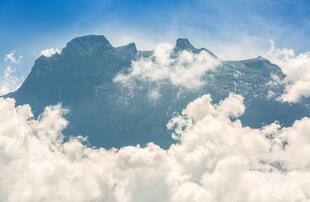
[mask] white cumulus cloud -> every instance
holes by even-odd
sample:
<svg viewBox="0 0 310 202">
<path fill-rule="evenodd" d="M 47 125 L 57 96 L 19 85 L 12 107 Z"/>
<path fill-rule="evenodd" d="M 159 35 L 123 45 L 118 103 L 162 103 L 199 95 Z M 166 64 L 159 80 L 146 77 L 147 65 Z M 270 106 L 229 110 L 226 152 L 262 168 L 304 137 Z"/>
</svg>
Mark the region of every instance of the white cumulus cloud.
<svg viewBox="0 0 310 202">
<path fill-rule="evenodd" d="M 50 49 L 46 49 L 41 51 L 41 55 L 42 55 L 46 57 L 50 57 L 58 53 L 58 55 L 61 51 L 57 48 L 48 48 Z"/>
<path fill-rule="evenodd" d="M 22 56 L 16 56 L 15 50 L 5 55 L 4 60 L 6 65 L 4 69 L 0 78 L 0 95 L 3 95 L 13 91 L 17 89 L 21 84 L 23 80 L 23 77 L 17 75 L 16 69 L 16 65 L 17 65 L 21 62 L 22 58 Z"/>
<path fill-rule="evenodd" d="M 16 72 L 15 68 L 11 67 L 12 66 L 7 65 L 4 70 L 3 72 L 1 85 L 0 86 L 0 95 L 3 95 L 13 91 L 17 89 L 20 85 L 22 81 L 22 78 L 18 77 L 15 72 Z"/>
<path fill-rule="evenodd" d="M 108 150 L 101 148 L 92 148 L 83 144 L 83 138 L 72 138 L 67 141 L 63 139 L 62 131 L 68 124 L 62 115 L 67 112 L 62 109 L 60 105 L 47 107 L 41 116 L 34 118 L 28 105 L 16 106 L 14 100 L 0 98 L 0 201 L 7 202 L 37 202 L 41 201 L 52 202 L 60 201 L 69 202 L 89 202 L 93 201 L 116 202 L 189 202 L 206 202 L 244 201 L 257 202 L 265 201 L 282 202 L 297 202 L 310 200 L 310 172 L 309 168 L 310 140 L 309 136 L 310 126 L 310 119 L 306 118 L 296 121 L 290 128 L 281 128 L 276 122 L 257 130 L 242 126 L 241 122 L 236 118 L 244 112 L 243 97 L 231 93 L 228 98 L 213 106 L 209 95 L 203 96 L 193 101 L 186 107 L 181 115 L 175 117 L 170 123 L 170 127 L 174 128 L 179 142 L 165 150 L 152 143 L 143 148 L 136 146 L 130 146 Z"/>
<path fill-rule="evenodd" d="M 297 55 L 293 49 L 283 48 L 285 49 L 279 49 L 275 47 L 274 42 L 272 42 L 271 47 L 266 57 L 268 57 L 271 61 L 280 66 L 285 75 L 287 76 L 288 82 L 284 95 L 280 98 L 284 101 L 292 103 L 297 102 L 303 97 L 310 97 L 310 52 L 306 52 L 298 54 Z"/>
<path fill-rule="evenodd" d="M 21 60 L 23 57 L 24 56 L 16 56 L 15 49 L 14 51 L 7 53 L 4 58 L 4 61 L 8 63 L 11 62 L 9 63 L 19 64 Z"/>
</svg>

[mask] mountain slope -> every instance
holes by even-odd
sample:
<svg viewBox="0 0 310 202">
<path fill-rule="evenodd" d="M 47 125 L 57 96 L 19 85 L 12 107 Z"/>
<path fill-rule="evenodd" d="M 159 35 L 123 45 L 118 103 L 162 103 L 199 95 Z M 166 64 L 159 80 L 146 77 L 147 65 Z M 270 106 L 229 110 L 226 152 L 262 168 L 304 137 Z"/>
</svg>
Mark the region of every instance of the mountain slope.
<svg viewBox="0 0 310 202">
<path fill-rule="evenodd" d="M 104 36 L 91 35 L 76 38 L 69 42 L 63 50 L 61 54 L 57 54 L 49 58 L 42 56 L 37 59 L 29 75 L 21 87 L 15 92 L 9 94 L 6 96 L 15 98 L 18 104 L 30 104 L 36 115 L 43 111 L 45 106 L 60 103 L 71 111 L 67 116 L 70 124 L 65 133 L 69 135 L 87 135 L 91 144 L 95 146 L 116 147 L 127 145 L 145 144 L 152 141 L 166 148 L 173 142 L 165 126 L 175 112 L 179 112 L 192 100 L 206 93 L 211 93 L 215 103 L 224 98 L 231 92 L 244 95 L 247 110 L 241 119 L 244 124 L 254 127 L 277 120 L 285 125 L 289 125 L 297 118 L 309 115 L 309 111 L 303 103 L 292 105 L 280 103 L 270 98 L 270 93 L 274 96 L 280 95 L 284 90 L 283 86 L 273 82 L 274 78 L 282 79 L 285 77 L 279 67 L 260 57 L 241 61 L 224 61 L 213 71 L 207 72 L 204 76 L 206 83 L 197 90 L 185 91 L 177 86 L 166 85 L 161 88 L 161 97 L 155 102 L 151 102 L 148 98 L 150 86 L 142 83 L 134 92 L 112 81 L 116 75 L 129 69 L 132 61 L 142 57 L 149 57 L 153 53 L 149 51 L 138 51 L 134 43 L 119 47 L 113 47 Z M 178 39 L 174 50 L 176 54 L 185 50 L 197 54 L 203 51 L 208 52 L 212 57 L 217 58 L 214 54 L 205 48 L 197 49 L 186 39 Z"/>
</svg>

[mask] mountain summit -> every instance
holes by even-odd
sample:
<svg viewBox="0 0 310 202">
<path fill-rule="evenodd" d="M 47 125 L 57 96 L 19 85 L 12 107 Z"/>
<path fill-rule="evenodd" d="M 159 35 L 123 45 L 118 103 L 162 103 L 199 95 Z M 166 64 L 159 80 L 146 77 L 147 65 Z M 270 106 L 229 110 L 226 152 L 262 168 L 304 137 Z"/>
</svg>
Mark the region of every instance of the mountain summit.
<svg viewBox="0 0 310 202">
<path fill-rule="evenodd" d="M 194 53 L 198 53 L 202 51 L 206 51 L 207 52 L 212 56 L 216 58 L 217 58 L 214 53 L 213 53 L 207 49 L 203 48 L 200 48 L 198 49 L 193 46 L 187 38 L 181 38 L 177 39 L 174 50 L 176 52 L 184 51 L 184 50 Z"/>
<path fill-rule="evenodd" d="M 102 51 L 113 48 L 109 41 L 103 36 L 101 35 L 87 35 L 89 36 L 84 36 L 76 38 L 67 43 L 66 47 L 63 50 L 64 54 L 69 53 L 75 52 L 78 54 L 84 55 L 85 54 L 93 54 L 97 51 Z"/>
<path fill-rule="evenodd" d="M 40 114 L 46 106 L 60 103 L 71 110 L 66 117 L 69 121 L 69 127 L 65 130 L 66 135 L 87 135 L 91 144 L 108 148 L 139 144 L 143 145 L 149 142 L 155 142 L 163 147 L 167 147 L 174 142 L 170 136 L 170 132 L 166 128 L 166 124 L 176 112 L 180 112 L 189 102 L 204 94 L 210 93 L 216 102 L 224 98 L 231 92 L 242 95 L 245 99 L 247 110 L 241 119 L 243 124 L 253 127 L 257 127 L 277 120 L 284 125 L 288 125 L 298 118 L 310 113 L 303 104 L 289 105 L 280 103 L 270 97 L 270 91 L 274 95 L 280 95 L 283 91 L 283 85 L 271 85 L 274 77 L 282 79 L 285 77 L 279 68 L 265 59 L 258 58 L 239 61 L 223 61 L 216 70 L 208 72 L 204 77 L 206 84 L 196 91 L 184 91 L 174 86 L 167 85 L 162 87 L 161 98 L 154 103 L 149 101 L 150 86 L 143 84 L 139 84 L 139 89 L 134 93 L 129 89 L 112 81 L 119 72 L 126 72 L 131 66 L 133 60 L 152 55 L 152 52 L 138 51 L 134 43 L 119 47 L 113 47 L 104 36 L 96 35 L 90 35 L 72 39 L 60 53 L 50 57 L 38 57 L 30 73 L 20 88 L 15 92 L 11 93 L 5 96 L 15 98 L 17 104 L 30 104 L 36 115 Z M 203 50 L 209 52 L 211 56 L 216 57 L 211 51 L 203 48 L 196 48 L 186 39 L 177 39 L 174 51 L 178 52 L 186 50 L 196 54 Z"/>
<path fill-rule="evenodd" d="M 176 50 L 185 50 L 192 51 L 197 49 L 190 43 L 188 39 L 184 38 L 180 38 L 178 39 L 177 39 L 175 47 Z"/>
</svg>

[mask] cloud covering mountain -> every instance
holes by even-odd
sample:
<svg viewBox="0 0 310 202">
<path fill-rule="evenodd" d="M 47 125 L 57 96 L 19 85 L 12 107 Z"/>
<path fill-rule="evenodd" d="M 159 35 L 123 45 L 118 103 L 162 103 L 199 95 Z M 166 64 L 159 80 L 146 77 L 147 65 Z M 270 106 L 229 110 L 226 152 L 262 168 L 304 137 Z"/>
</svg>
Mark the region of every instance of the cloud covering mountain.
<svg viewBox="0 0 310 202">
<path fill-rule="evenodd" d="M 54 0 L 36 1 L 1 0 L 0 5 L 0 133 L 0 202 L 310 202 L 310 49 L 310 1 L 270 0 L 251 1 L 203 0 L 186 1 L 178 0 L 134 1 L 114 0 Z"/>
<path fill-rule="evenodd" d="M 139 80 L 143 82 L 151 82 L 158 83 L 159 86 L 163 82 L 167 82 L 174 86 L 181 87 L 192 90 L 200 87 L 204 84 L 203 77 L 207 72 L 215 69 L 219 64 L 220 60 L 210 53 L 205 50 L 199 50 L 196 54 L 192 52 L 192 49 L 188 50 L 182 48 L 181 53 L 179 54 L 175 53 L 175 47 L 170 44 L 163 44 L 158 45 L 155 49 L 152 57 L 142 58 L 132 62 L 131 67 L 128 71 L 128 74 L 118 74 L 114 79 L 115 82 L 119 82 L 126 86 L 135 85 L 134 82 L 135 80 Z M 176 46 L 178 47 L 178 43 Z"/>
<path fill-rule="evenodd" d="M 21 201 L 28 202 L 44 201 L 51 202 L 62 201 L 71 202 L 99 201 L 112 202 L 117 201 L 121 202 L 170 201 L 178 202 L 227 201 L 289 201 L 308 201 L 310 192 L 309 155 L 310 140 L 308 134 L 310 127 L 310 118 L 304 118 L 295 122 L 291 127 L 282 128 L 276 123 L 257 129 L 242 126 L 239 119 L 232 121 L 229 117 L 239 117 L 245 109 L 242 96 L 231 94 L 217 105 L 212 104 L 210 95 L 205 95 L 193 101 L 184 109 L 182 114 L 172 119 L 171 125 L 177 128 L 178 143 L 165 150 L 152 143 L 148 144 L 145 148 L 130 146 L 108 150 L 102 148 L 98 149 L 84 145 L 82 136 L 65 140 L 61 132 L 67 125 L 67 121 L 62 117 L 65 112 L 60 105 L 47 107 L 37 120 L 32 117 L 31 109 L 28 105 L 16 106 L 13 99 L 0 99 L 0 113 L 2 114 L 0 124 L 0 179 L 0 200 L 10 202 Z"/>
<path fill-rule="evenodd" d="M 310 120 L 307 105 L 307 91 L 295 91 L 291 89 L 302 89 L 299 84 L 307 86 L 307 74 L 308 54 L 295 55 L 292 51 L 272 48 L 266 56 L 277 64 L 283 64 L 281 68 L 263 57 L 237 61 L 227 61 L 220 59 L 207 49 L 193 47 L 186 38 L 177 40 L 176 45 L 161 44 L 153 51 L 138 51 L 133 43 L 119 47 L 113 47 L 105 37 L 92 35 L 72 39 L 60 53 L 52 49 L 46 51 L 46 55 L 39 57 L 27 79 L 17 91 L 0 98 L 0 201 L 9 202 L 59 202 L 146 202 L 202 202 L 206 201 L 223 202 L 229 201 L 270 202 L 297 202 L 310 200 L 309 140 Z M 6 61 L 15 64 L 12 53 Z M 298 69 L 304 69 L 304 74 L 300 73 Z"/>
<path fill-rule="evenodd" d="M 70 111 L 65 116 L 70 123 L 64 132 L 65 136 L 80 135 L 88 136 L 89 143 L 95 146 L 107 148 L 139 144 L 143 146 L 151 141 L 167 149 L 174 141 L 166 127 L 169 120 L 177 113 L 181 113 L 182 109 L 191 101 L 205 94 L 210 94 L 213 99 L 213 105 L 228 96 L 231 92 L 243 96 L 246 109 L 240 119 L 244 125 L 256 128 L 277 121 L 283 126 L 291 126 L 294 121 L 310 114 L 308 106 L 309 100 L 302 99 L 293 103 L 282 102 L 281 98 L 291 84 L 289 82 L 291 77 L 284 74 L 280 67 L 262 57 L 253 58 L 245 60 L 229 61 L 219 58 L 206 48 L 196 48 L 187 39 L 179 38 L 174 45 L 165 43 L 158 45 L 154 51 L 146 51 L 138 50 L 133 42 L 125 46 L 115 47 L 102 35 L 88 35 L 72 39 L 59 53 L 54 49 L 46 49 L 46 54 L 39 57 L 36 61 L 30 73 L 19 89 L 4 96 L 14 98 L 18 105 L 29 104 L 32 108 L 35 116 L 41 114 L 46 106 L 60 103 Z"/>
</svg>

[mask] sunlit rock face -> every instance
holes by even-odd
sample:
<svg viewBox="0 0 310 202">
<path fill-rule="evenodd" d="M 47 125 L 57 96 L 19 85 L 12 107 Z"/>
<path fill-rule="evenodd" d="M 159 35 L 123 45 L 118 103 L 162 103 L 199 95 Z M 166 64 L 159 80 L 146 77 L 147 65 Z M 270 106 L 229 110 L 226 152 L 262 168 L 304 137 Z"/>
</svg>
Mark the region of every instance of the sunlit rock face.
<svg viewBox="0 0 310 202">
<path fill-rule="evenodd" d="M 30 73 L 24 83 L 17 91 L 5 96 L 15 98 L 18 104 L 30 104 L 36 115 L 40 114 L 45 106 L 60 103 L 71 111 L 66 116 L 70 124 L 64 133 L 68 136 L 75 135 L 87 135 L 91 145 L 109 148 L 140 144 L 144 145 L 149 142 L 154 142 L 159 145 L 166 148 L 174 141 L 171 137 L 166 125 L 171 118 L 178 113 L 191 101 L 205 94 L 211 94 L 214 104 L 228 96 L 232 92 L 243 96 L 246 107 L 246 111 L 241 118 L 242 124 L 253 127 L 258 127 L 276 121 L 285 126 L 291 125 L 298 118 L 310 115 L 310 111 L 307 107 L 307 99 L 295 104 L 282 103 L 276 99 L 283 94 L 285 76 L 279 67 L 261 57 L 253 59 L 238 61 L 222 61 L 206 48 L 196 48 L 186 39 L 178 39 L 174 47 L 152 51 L 138 51 L 134 43 L 119 47 L 113 47 L 104 36 L 90 35 L 72 39 L 61 52 L 49 57 L 42 56 L 37 59 Z M 116 80 L 119 75 L 130 80 L 125 84 Z M 199 72 L 200 68 L 194 68 L 197 64 L 204 68 L 204 62 L 211 67 Z M 141 68 L 136 72 L 135 65 L 150 67 L 151 72 Z M 162 72 L 155 71 L 161 65 L 166 65 Z M 158 73 L 157 77 L 150 76 L 153 72 Z M 149 77 L 142 77 L 147 73 Z"/>
</svg>

